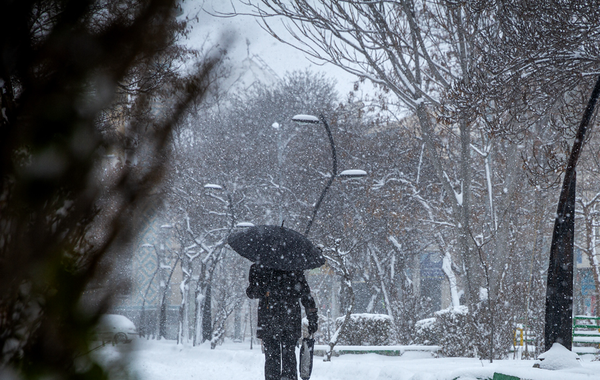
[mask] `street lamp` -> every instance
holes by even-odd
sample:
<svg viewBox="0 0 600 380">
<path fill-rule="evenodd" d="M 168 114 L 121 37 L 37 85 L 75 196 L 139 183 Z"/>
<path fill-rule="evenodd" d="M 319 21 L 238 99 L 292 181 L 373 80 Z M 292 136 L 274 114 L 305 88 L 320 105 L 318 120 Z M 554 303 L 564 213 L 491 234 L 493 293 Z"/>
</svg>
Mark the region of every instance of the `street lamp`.
<svg viewBox="0 0 600 380">
<path fill-rule="evenodd" d="M 337 171 L 337 158 L 335 145 L 330 128 L 323 114 L 318 117 L 312 115 L 300 114 L 293 117 L 291 120 L 299 124 L 317 124 L 322 123 L 325 128 L 330 144 L 332 156 L 332 174 L 315 205 L 312 216 L 305 230 L 304 235 L 307 236 L 321 204 L 328 190 L 336 176 L 338 176 Z M 363 170 L 346 170 L 338 175 L 348 178 L 358 178 L 366 176 L 368 174 Z"/>
</svg>

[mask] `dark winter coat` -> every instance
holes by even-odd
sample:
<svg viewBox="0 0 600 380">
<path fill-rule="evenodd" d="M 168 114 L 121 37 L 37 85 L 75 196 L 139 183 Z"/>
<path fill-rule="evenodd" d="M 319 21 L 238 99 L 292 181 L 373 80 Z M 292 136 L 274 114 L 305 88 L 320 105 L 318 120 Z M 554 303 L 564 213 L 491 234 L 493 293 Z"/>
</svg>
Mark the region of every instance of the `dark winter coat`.
<svg viewBox="0 0 600 380">
<path fill-rule="evenodd" d="M 314 300 L 310 293 L 310 288 L 302 271 L 283 271 L 266 268 L 253 264 L 250 269 L 249 278 L 249 285 L 246 291 L 249 298 L 259 299 L 257 337 L 262 339 L 268 334 L 272 336 L 278 335 L 288 337 L 297 341 L 301 336 L 301 314 L 300 301 L 304 307 L 309 320 L 317 321 L 317 311 Z"/>
</svg>

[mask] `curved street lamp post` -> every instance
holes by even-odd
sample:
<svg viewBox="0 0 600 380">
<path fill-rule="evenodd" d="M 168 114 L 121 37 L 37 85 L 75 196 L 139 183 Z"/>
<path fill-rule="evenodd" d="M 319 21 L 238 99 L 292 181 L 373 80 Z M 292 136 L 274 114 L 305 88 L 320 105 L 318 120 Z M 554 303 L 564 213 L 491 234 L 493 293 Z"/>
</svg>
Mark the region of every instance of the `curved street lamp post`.
<svg viewBox="0 0 600 380">
<path fill-rule="evenodd" d="M 332 156 L 332 173 L 316 204 L 315 205 L 311 219 L 309 221 L 304 233 L 305 236 L 308 236 L 311 227 L 320 206 L 327 192 L 336 176 L 341 176 L 353 178 L 358 178 L 366 176 L 368 174 L 363 170 L 346 170 L 338 175 L 337 172 L 337 158 L 334 140 L 329 126 L 323 114 L 318 117 L 311 115 L 300 114 L 293 117 L 291 120 L 299 124 L 317 124 L 322 123 L 325 128 L 330 144 Z"/>
</svg>

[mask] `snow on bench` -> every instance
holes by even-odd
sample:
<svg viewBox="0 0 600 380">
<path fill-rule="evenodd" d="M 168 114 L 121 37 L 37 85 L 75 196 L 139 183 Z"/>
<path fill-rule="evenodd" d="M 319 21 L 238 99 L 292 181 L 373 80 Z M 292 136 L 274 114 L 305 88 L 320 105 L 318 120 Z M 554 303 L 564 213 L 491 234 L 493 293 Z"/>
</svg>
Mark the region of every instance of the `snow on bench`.
<svg viewBox="0 0 600 380">
<path fill-rule="evenodd" d="M 433 354 L 440 350 L 443 347 L 434 345 L 401 345 L 379 346 L 341 345 L 335 345 L 333 352 L 340 354 L 374 353 L 395 356 L 400 356 L 408 351 L 413 352 L 413 351 L 430 352 Z M 329 345 L 314 345 L 314 351 L 316 355 L 318 351 L 325 353 L 330 349 Z"/>
<path fill-rule="evenodd" d="M 573 342 L 576 343 L 585 343 L 600 344 L 600 332 L 595 334 L 589 333 L 584 333 L 586 334 L 576 332 L 574 333 L 573 334 Z"/>
</svg>

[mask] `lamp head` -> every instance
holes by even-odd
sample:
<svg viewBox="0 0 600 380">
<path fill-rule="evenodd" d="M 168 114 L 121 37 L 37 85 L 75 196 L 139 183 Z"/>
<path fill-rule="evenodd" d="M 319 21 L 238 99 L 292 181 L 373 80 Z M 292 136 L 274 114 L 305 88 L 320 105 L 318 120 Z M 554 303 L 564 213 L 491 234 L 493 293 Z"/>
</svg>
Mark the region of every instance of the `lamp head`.
<svg viewBox="0 0 600 380">
<path fill-rule="evenodd" d="M 206 189 L 212 189 L 221 190 L 224 188 L 220 185 L 216 184 L 205 184 L 204 187 Z"/>
<path fill-rule="evenodd" d="M 295 115 L 291 120 L 299 124 L 316 124 L 320 123 L 320 121 L 318 117 L 312 115 L 308 115 L 300 114 L 299 115 Z"/>
<path fill-rule="evenodd" d="M 246 227 L 254 227 L 254 224 L 250 222 L 241 222 L 236 224 L 236 227 L 241 227 L 239 228 Z"/>
<path fill-rule="evenodd" d="M 345 170 L 338 174 L 339 177 L 352 178 L 361 178 L 367 176 L 367 172 L 363 170 L 357 169 L 353 169 L 349 170 Z"/>
</svg>

